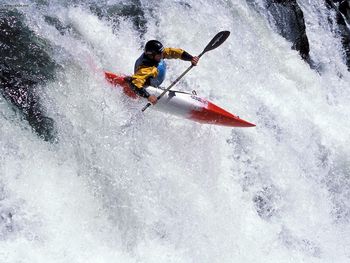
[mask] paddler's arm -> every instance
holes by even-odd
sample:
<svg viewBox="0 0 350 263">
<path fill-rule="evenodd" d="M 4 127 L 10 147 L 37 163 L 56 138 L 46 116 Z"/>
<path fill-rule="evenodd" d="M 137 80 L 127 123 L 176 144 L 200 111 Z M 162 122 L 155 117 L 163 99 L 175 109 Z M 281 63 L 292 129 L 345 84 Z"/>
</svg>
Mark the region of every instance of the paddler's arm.
<svg viewBox="0 0 350 263">
<path fill-rule="evenodd" d="M 131 76 L 131 80 L 130 84 L 131 88 L 135 91 L 135 93 L 142 97 L 146 98 L 153 104 L 154 104 L 158 101 L 157 100 L 156 96 L 152 95 L 149 94 L 145 88 L 147 82 L 149 78 L 154 77 L 152 78 L 156 78 L 158 74 L 158 71 L 156 67 L 141 67 L 143 68 L 139 68 L 133 76 Z"/>
<path fill-rule="evenodd" d="M 164 48 L 163 54 L 163 58 L 168 59 L 181 59 L 187 61 L 191 61 L 192 65 L 196 66 L 199 60 L 200 59 L 196 56 L 193 56 L 191 55 L 187 52 L 182 49 L 178 48 Z"/>
<path fill-rule="evenodd" d="M 130 81 L 130 85 L 132 89 L 136 94 L 140 96 L 149 99 L 147 100 L 153 104 L 155 104 L 157 101 L 157 97 L 153 95 L 150 95 L 147 90 L 143 87 L 142 88 L 138 88 L 131 82 Z"/>
</svg>

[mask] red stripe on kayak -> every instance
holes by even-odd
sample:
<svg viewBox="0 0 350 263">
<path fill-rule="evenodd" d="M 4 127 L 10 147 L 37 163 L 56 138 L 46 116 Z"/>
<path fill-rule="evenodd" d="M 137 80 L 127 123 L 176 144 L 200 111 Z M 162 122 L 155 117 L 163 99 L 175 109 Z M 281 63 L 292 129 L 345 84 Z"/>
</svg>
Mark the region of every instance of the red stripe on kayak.
<svg viewBox="0 0 350 263">
<path fill-rule="evenodd" d="M 232 127 L 253 127 L 257 125 L 248 122 L 228 112 L 214 104 L 208 101 L 205 102 L 207 102 L 207 106 L 199 110 L 192 110 L 190 118 L 191 119 L 201 123 L 213 124 Z"/>
</svg>

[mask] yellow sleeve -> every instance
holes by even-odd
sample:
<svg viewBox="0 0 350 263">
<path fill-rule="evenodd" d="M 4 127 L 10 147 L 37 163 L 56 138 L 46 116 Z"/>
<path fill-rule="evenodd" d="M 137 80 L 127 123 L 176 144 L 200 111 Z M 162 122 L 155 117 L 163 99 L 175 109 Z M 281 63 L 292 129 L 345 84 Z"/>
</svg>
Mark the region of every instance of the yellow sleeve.
<svg viewBox="0 0 350 263">
<path fill-rule="evenodd" d="M 148 78 L 152 77 L 155 78 L 158 76 L 158 72 L 157 67 L 153 67 L 140 67 L 132 77 L 132 82 L 136 87 L 142 89 L 145 84 Z"/>
<path fill-rule="evenodd" d="M 180 59 L 184 51 L 183 49 L 177 48 L 164 48 L 163 55 L 164 58 L 169 59 Z"/>
</svg>

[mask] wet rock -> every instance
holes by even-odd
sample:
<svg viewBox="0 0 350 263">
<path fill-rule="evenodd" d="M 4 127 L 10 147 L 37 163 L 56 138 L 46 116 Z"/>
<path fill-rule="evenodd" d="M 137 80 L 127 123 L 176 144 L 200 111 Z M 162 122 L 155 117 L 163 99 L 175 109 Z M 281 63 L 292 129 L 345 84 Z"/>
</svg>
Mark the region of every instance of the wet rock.
<svg viewBox="0 0 350 263">
<path fill-rule="evenodd" d="M 1 31 L 0 44 L 1 49 L 0 56 L 0 93 L 8 101 L 20 112 L 29 123 L 35 132 L 45 140 L 49 141 L 54 140 L 54 121 L 45 115 L 43 108 L 40 103 L 39 95 L 36 91 L 36 87 L 43 84 L 47 81 L 53 79 L 56 66 L 48 54 L 49 45 L 43 40 L 39 38 L 24 25 L 22 16 L 15 11 L 0 12 L 0 33 Z"/>
<path fill-rule="evenodd" d="M 309 50 L 310 52 L 308 37 L 307 39 L 304 17 L 303 13 L 296 0 L 266 0 L 266 8 L 273 21 L 274 24 L 279 33 L 288 40 L 292 42 L 292 48 L 299 51 L 302 58 L 309 62 Z"/>
<path fill-rule="evenodd" d="M 344 1 L 340 1 L 339 7 L 339 11 L 343 14 L 344 18 L 346 19 L 349 24 L 350 22 L 350 1 L 348 0 L 342 0 Z"/>
<path fill-rule="evenodd" d="M 328 8 L 333 9 L 337 12 L 338 12 L 344 17 L 342 18 L 348 22 L 350 21 L 350 0 L 325 0 L 326 4 Z"/>
</svg>

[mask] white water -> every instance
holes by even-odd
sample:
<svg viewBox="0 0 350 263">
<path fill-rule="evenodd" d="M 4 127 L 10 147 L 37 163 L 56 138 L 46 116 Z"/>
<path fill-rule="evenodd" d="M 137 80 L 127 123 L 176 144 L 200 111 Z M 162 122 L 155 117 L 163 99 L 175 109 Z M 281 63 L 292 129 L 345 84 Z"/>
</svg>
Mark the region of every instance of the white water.
<svg viewBox="0 0 350 263">
<path fill-rule="evenodd" d="M 197 68 L 193 69 L 177 87 L 185 89 L 196 89 L 198 93 L 247 120 L 258 124 L 254 129 L 236 129 L 201 125 L 150 110 L 130 126 L 124 125 L 137 114 L 143 103 L 133 103 L 106 83 L 97 68 L 101 67 L 115 72 L 130 73 L 141 50 L 139 35 L 129 20 L 122 20 L 114 35 L 111 24 L 100 20 L 86 8 L 64 7 L 55 4 L 41 12 L 33 7 L 26 9 L 27 25 L 39 35 L 55 44 L 57 52 L 51 55 L 65 66 L 55 81 L 43 87 L 43 99 L 49 113 L 57 123 L 59 142 L 53 145 L 44 142 L 28 129 L 26 124 L 13 114 L 1 97 L 0 207 L 3 219 L 0 223 L 0 262 L 264 262 L 350 262 L 350 179 L 349 122 L 350 76 L 341 59 L 341 51 L 331 49 L 338 40 L 317 23 L 325 17 L 325 8 L 317 1 L 302 2 L 311 43 L 313 60 L 324 64 L 321 77 L 307 65 L 282 37 L 271 31 L 266 20 L 246 5 L 245 1 L 192 1 L 189 8 L 179 2 L 157 1 L 142 4 L 155 8 L 151 13 L 145 8 L 147 23 L 146 39 L 158 38 L 168 46 L 181 47 L 193 54 L 200 53 L 211 38 L 220 30 L 231 30 L 231 36 L 222 46 L 204 55 Z M 55 28 L 46 24 L 41 16 L 44 11 L 56 14 L 63 21 L 72 24 L 81 36 L 60 35 Z M 272 216 L 260 217 L 253 201 L 255 196 L 263 190 Z M 166 86 L 188 66 L 185 62 L 170 60 Z M 334 53 L 328 58 L 325 50 Z"/>
</svg>

